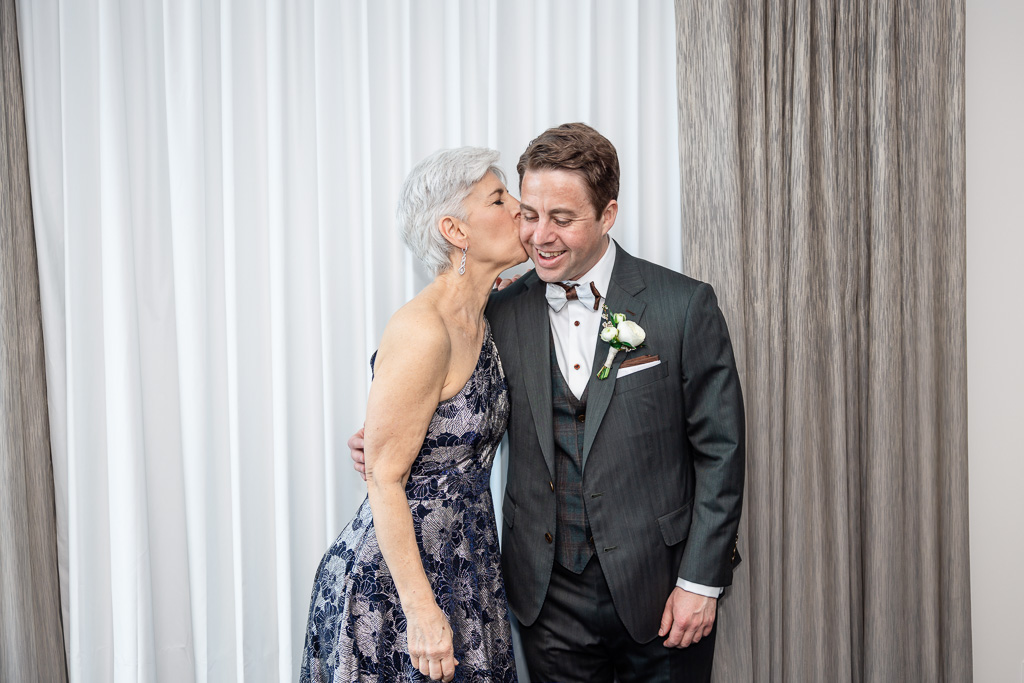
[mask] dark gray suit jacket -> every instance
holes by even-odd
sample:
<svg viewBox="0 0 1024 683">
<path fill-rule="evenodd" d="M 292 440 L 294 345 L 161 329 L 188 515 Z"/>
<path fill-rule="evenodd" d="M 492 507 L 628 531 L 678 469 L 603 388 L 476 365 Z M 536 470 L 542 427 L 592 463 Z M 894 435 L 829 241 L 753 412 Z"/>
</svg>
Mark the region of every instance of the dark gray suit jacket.
<svg viewBox="0 0 1024 683">
<path fill-rule="evenodd" d="M 583 448 L 584 499 L 597 553 L 620 618 L 636 641 L 646 642 L 656 637 L 665 603 L 678 578 L 710 586 L 731 585 L 744 479 L 744 417 L 741 390 L 726 325 L 711 286 L 630 255 L 619 246 L 606 301 L 609 311 L 623 313 L 646 330 L 645 347 L 630 354 L 618 353 L 607 380 L 595 379 L 609 346 L 596 338 Z M 555 473 L 549 325 L 544 284 L 533 271 L 491 298 L 486 311 L 509 385 L 511 405 L 507 488 L 503 503 L 503 569 L 511 609 L 522 624 L 532 625 L 542 608 L 554 560 L 556 514 Z M 618 368 L 626 358 L 643 354 L 658 355 L 662 364 L 617 379 Z"/>
</svg>

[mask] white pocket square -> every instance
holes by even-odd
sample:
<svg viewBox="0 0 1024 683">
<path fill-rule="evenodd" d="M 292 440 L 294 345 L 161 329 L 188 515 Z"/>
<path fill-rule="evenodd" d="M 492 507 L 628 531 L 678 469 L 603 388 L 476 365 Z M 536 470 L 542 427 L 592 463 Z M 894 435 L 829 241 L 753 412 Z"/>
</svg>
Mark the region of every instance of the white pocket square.
<svg viewBox="0 0 1024 683">
<path fill-rule="evenodd" d="M 660 364 L 661 360 L 654 360 L 649 362 L 630 366 L 626 368 L 620 368 L 617 377 L 621 378 L 640 371 L 652 368 Z"/>
</svg>

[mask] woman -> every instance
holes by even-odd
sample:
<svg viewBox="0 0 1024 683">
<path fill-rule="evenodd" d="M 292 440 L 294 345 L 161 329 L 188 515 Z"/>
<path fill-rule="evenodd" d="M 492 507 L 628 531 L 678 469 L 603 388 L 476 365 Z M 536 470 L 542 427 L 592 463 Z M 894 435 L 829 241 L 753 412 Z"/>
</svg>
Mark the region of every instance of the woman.
<svg viewBox="0 0 1024 683">
<path fill-rule="evenodd" d="M 494 452 L 506 427 L 509 409 L 505 380 L 483 311 L 493 283 L 500 272 L 527 259 L 518 236 L 519 202 L 506 190 L 495 151 L 475 148 L 438 151 L 419 164 L 405 180 L 397 216 L 406 244 L 435 275 L 433 282 L 391 317 L 371 366 L 374 370 L 365 423 L 367 499 L 323 558 L 315 579 L 300 680 L 305 681 L 411 681 L 415 680 L 516 681 L 516 676 L 489 481 Z"/>
</svg>

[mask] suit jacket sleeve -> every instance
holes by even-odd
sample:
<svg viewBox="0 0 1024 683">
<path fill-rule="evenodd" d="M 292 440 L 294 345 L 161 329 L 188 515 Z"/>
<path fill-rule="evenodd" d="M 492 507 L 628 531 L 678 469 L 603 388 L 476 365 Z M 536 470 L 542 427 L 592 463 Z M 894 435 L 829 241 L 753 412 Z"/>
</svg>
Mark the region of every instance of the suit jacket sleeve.
<svg viewBox="0 0 1024 683">
<path fill-rule="evenodd" d="M 679 577 L 685 580 L 710 586 L 726 586 L 732 583 L 732 570 L 736 558 L 734 550 L 742 503 L 745 462 L 745 432 L 742 393 L 727 327 L 712 287 L 703 282 L 692 297 L 686 312 L 682 350 L 682 363 L 686 432 L 690 442 L 695 474 L 695 490 L 691 526 L 679 569 Z"/>
</svg>

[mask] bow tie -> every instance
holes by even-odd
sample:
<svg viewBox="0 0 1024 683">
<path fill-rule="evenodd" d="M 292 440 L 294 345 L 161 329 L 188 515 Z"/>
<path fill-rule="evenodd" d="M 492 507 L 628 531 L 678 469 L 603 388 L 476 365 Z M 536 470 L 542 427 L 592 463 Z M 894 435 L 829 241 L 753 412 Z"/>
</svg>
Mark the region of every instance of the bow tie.
<svg viewBox="0 0 1024 683">
<path fill-rule="evenodd" d="M 599 307 L 601 296 L 593 282 L 589 282 L 589 288 L 583 286 L 583 282 L 578 284 L 556 282 L 547 284 L 545 296 L 550 307 L 556 312 L 560 311 L 569 300 L 577 300 L 588 306 L 592 306 L 593 310 L 597 311 Z"/>
</svg>

